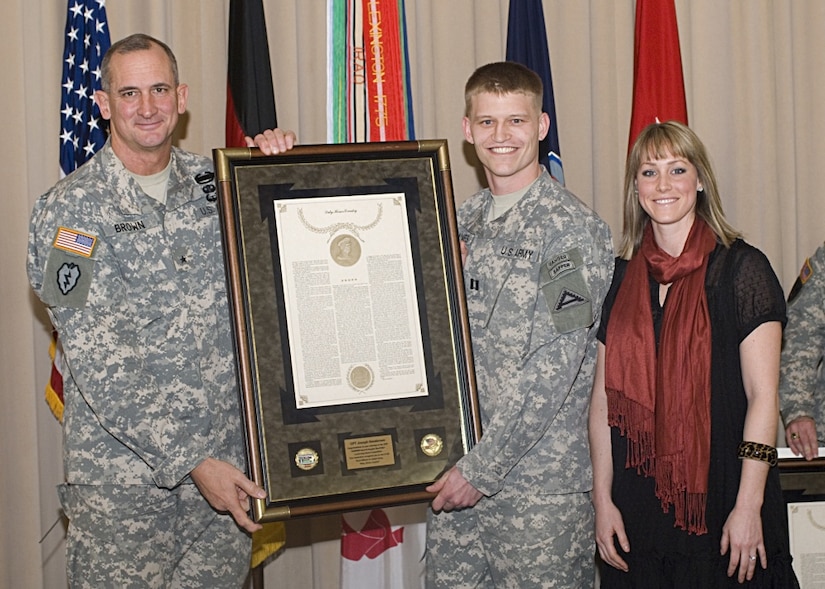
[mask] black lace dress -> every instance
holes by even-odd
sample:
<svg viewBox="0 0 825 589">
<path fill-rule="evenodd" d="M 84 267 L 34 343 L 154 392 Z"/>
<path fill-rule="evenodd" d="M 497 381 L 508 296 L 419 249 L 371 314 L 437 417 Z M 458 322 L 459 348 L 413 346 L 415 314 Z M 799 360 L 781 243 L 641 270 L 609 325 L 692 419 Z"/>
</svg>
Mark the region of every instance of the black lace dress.
<svg viewBox="0 0 825 589">
<path fill-rule="evenodd" d="M 613 475 L 612 498 L 622 514 L 631 547 L 630 554 L 619 551 L 631 569 L 627 574 L 602 563 L 600 569 L 602 589 L 632 588 L 637 589 L 708 589 L 723 588 L 794 589 L 799 587 L 792 569 L 787 528 L 787 514 L 776 468 L 772 468 L 767 479 L 762 514 L 763 534 L 769 566 L 764 571 L 758 563 L 753 580 L 742 585 L 734 578 L 726 577 L 730 554 L 720 555 L 722 528 L 735 503 L 739 485 L 741 465 L 736 453 L 742 439 L 747 403 L 741 375 L 739 343 L 763 322 L 786 321 L 784 293 L 767 259 L 759 250 L 739 240 L 729 250 L 720 245 L 712 252 L 707 273 L 706 286 L 712 330 L 711 403 L 711 448 L 706 518 L 708 533 L 696 536 L 674 526 L 673 510 L 665 515 L 654 493 L 654 479 L 641 476 L 635 470 L 626 468 L 626 440 L 612 427 Z M 611 309 L 628 263 L 618 259 L 613 283 L 605 303 L 598 340 L 605 342 Z M 658 285 L 651 277 L 651 298 L 657 342 L 664 311 L 659 304 Z"/>
</svg>

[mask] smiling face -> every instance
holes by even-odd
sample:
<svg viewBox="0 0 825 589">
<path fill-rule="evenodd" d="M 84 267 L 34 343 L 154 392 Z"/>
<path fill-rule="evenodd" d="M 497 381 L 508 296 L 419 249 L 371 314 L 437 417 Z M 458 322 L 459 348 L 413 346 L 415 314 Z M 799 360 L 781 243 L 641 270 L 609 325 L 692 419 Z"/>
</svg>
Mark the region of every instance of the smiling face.
<svg viewBox="0 0 825 589">
<path fill-rule="evenodd" d="M 742 234 L 728 223 L 725 217 L 716 179 L 707 150 L 701 140 L 689 127 L 676 121 L 649 124 L 639 135 L 627 156 L 623 195 L 623 228 L 617 254 L 624 259 L 631 259 L 641 246 L 646 229 L 650 223 L 659 245 L 667 244 L 669 253 L 675 251 L 677 256 L 681 246 L 681 238 L 687 236 L 695 218 L 699 217 L 709 226 L 721 243 L 728 247 Z"/>
<path fill-rule="evenodd" d="M 638 194 L 639 203 L 654 224 L 654 228 L 665 229 L 687 236 L 696 215 L 697 192 L 702 190 L 696 167 L 684 158 L 678 157 L 667 151 L 660 158 L 650 157 L 643 160 L 635 177 L 635 183 Z"/>
<path fill-rule="evenodd" d="M 96 91 L 95 98 L 103 118 L 109 120 L 112 145 L 117 155 L 132 172 L 145 175 L 160 171 L 167 164 L 171 147 L 171 138 L 177 124 L 179 115 L 185 113 L 188 89 L 185 84 L 176 84 L 173 70 L 168 57 L 161 47 L 153 44 L 147 49 L 112 55 L 110 65 L 111 78 L 108 91 Z"/>
<path fill-rule="evenodd" d="M 476 153 L 484 168 L 487 181 L 493 194 L 500 195 L 516 192 L 532 183 L 540 174 L 541 168 L 538 162 L 539 141 L 545 137 L 549 128 L 549 117 L 537 107 L 535 97 L 519 92 L 499 94 L 487 92 L 481 92 L 472 96 L 468 114 L 463 120 L 464 135 L 468 142 L 474 145 Z"/>
</svg>

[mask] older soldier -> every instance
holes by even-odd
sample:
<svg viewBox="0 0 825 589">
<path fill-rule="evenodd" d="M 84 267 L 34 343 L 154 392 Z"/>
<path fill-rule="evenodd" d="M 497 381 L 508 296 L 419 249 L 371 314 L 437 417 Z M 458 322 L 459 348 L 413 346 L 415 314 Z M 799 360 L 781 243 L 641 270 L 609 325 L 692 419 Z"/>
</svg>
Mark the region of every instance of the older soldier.
<svg viewBox="0 0 825 589">
<path fill-rule="evenodd" d="M 489 188 L 473 196 L 458 211 L 460 230 L 468 251 L 464 273 L 483 428 L 482 440 L 428 489 L 436 493 L 428 530 L 428 586 L 454 589 L 465 587 L 593 587 L 592 508 L 590 502 L 591 475 L 587 438 L 587 409 L 596 357 L 595 330 L 614 266 L 610 228 L 571 193 L 555 182 L 538 161 L 538 143 L 549 132 L 549 116 L 541 111 L 542 85 L 539 76 L 521 65 L 507 62 L 484 65 L 471 76 L 465 87 L 466 114 L 462 127 L 483 165 Z"/>
<path fill-rule="evenodd" d="M 248 496 L 263 497 L 265 492 L 244 476 L 245 462 L 229 320 L 212 163 L 209 159 L 172 147 L 172 134 L 187 102 L 188 86 L 179 83 L 175 57 L 166 45 L 146 35 L 133 35 L 111 46 L 102 65 L 102 89 L 94 97 L 103 117 L 110 121 L 110 141 L 88 163 L 58 183 L 37 201 L 32 214 L 28 262 L 29 279 L 59 332 L 65 351 L 64 463 L 66 482 L 58 491 L 68 519 L 68 576 L 71 587 L 240 587 L 249 569 L 250 532 L 260 527 L 247 516 Z M 295 137 L 276 129 L 257 136 L 254 143 L 269 154 L 291 148 Z"/>
<path fill-rule="evenodd" d="M 786 426 L 785 435 L 788 445 L 795 454 L 810 460 L 818 456 L 818 447 L 823 445 L 823 440 L 818 441 L 817 422 L 820 428 L 825 427 L 825 379 L 821 367 L 825 354 L 825 245 L 818 248 L 812 257 L 806 260 L 790 293 L 788 301 L 788 323 L 784 333 L 784 344 L 781 357 L 780 385 L 779 389 L 782 415 Z"/>
</svg>

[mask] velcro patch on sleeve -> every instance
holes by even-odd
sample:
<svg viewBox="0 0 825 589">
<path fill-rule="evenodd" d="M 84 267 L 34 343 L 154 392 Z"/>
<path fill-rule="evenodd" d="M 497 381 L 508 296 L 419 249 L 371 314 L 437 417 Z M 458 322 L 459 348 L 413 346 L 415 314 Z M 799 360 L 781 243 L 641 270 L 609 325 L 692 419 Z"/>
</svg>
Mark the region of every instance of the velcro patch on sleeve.
<svg viewBox="0 0 825 589">
<path fill-rule="evenodd" d="M 807 258 L 801 269 L 799 276 L 799 279 L 803 285 L 813 276 L 814 270 L 809 258 Z"/>
<path fill-rule="evenodd" d="M 62 307 L 79 308 L 85 306 L 91 286 L 94 266 L 94 260 L 88 258 L 75 256 L 58 249 L 53 249 L 50 253 L 47 261 L 42 294 L 42 298 L 48 305 Z"/>
<path fill-rule="evenodd" d="M 52 247 L 89 258 L 92 254 L 97 240 L 95 236 L 64 227 L 59 227 Z"/>
<path fill-rule="evenodd" d="M 804 263 L 800 271 L 800 273 L 793 285 L 788 297 L 788 303 L 793 302 L 801 291 L 803 287 L 814 274 L 814 269 L 810 261 L 810 258 L 807 258 Z"/>
<path fill-rule="evenodd" d="M 540 271 L 540 280 L 541 288 L 555 327 L 561 333 L 568 333 L 577 329 L 590 327 L 594 321 L 591 296 L 582 272 L 582 258 L 578 249 L 573 249 L 552 258 L 543 264 Z"/>
</svg>

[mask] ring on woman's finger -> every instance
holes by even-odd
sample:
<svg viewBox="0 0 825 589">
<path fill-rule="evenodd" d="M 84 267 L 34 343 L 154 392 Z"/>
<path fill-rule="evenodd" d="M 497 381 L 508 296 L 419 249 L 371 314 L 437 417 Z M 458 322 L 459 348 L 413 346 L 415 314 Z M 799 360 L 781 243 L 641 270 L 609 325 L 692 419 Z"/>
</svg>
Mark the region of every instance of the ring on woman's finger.
<svg viewBox="0 0 825 589">
<path fill-rule="evenodd" d="M 758 556 L 752 555 L 748 557 L 750 561 L 755 561 L 757 557 Z"/>
<path fill-rule="evenodd" d="M 795 432 L 794 432 L 791 434 L 791 438 L 795 440 L 798 439 L 799 439 L 799 434 Z"/>
</svg>

